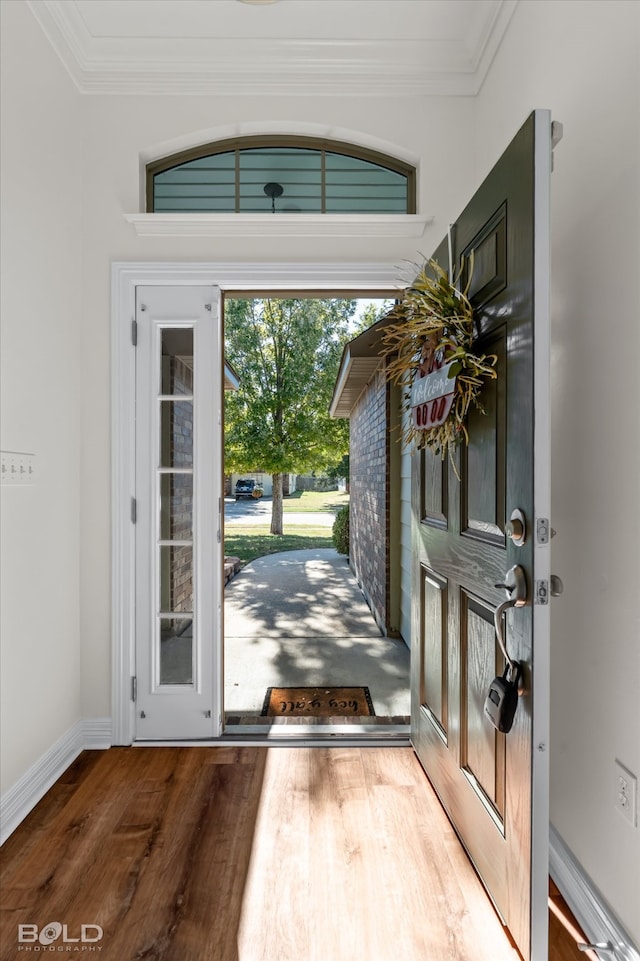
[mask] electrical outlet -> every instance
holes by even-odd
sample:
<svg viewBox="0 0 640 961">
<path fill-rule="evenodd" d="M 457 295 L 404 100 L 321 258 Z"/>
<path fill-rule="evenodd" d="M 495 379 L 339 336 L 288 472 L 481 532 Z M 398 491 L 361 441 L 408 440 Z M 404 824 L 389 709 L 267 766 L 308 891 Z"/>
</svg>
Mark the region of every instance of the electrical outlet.
<svg viewBox="0 0 640 961">
<path fill-rule="evenodd" d="M 615 761 L 615 806 L 620 813 L 635 827 L 637 824 L 637 777 L 631 772 L 617 759 Z"/>
</svg>

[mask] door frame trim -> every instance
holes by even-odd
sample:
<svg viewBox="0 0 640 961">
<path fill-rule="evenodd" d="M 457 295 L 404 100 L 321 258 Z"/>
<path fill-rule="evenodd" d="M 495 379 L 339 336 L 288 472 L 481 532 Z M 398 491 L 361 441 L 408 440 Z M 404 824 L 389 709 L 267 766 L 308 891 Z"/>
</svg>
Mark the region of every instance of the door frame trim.
<svg viewBox="0 0 640 961">
<path fill-rule="evenodd" d="M 551 111 L 540 109 L 534 113 L 534 220 L 535 224 L 534 241 L 534 512 L 534 518 L 551 518 L 551 411 L 550 363 L 551 347 L 551 178 L 552 167 Z M 550 604 L 536 604 L 533 599 L 533 649 L 532 686 L 535 691 L 532 730 L 533 753 L 531 779 L 532 788 L 531 809 L 531 958 L 544 958 L 548 949 L 548 919 L 547 896 L 549 868 L 550 770 L 549 746 L 550 740 Z M 551 531 L 545 544 L 534 543 L 533 581 L 550 580 L 550 549 Z"/>
<path fill-rule="evenodd" d="M 273 263 L 265 262 L 241 263 L 113 262 L 111 269 L 111 576 L 111 661 L 112 744 L 129 746 L 133 744 L 135 728 L 134 703 L 131 697 L 131 680 L 135 673 L 135 533 L 131 517 L 131 500 L 135 491 L 135 352 L 132 342 L 132 322 L 135 318 L 136 286 L 217 286 L 223 292 L 284 290 L 371 291 L 402 289 L 406 281 L 399 279 L 397 264 L 376 262 L 352 263 Z"/>
</svg>

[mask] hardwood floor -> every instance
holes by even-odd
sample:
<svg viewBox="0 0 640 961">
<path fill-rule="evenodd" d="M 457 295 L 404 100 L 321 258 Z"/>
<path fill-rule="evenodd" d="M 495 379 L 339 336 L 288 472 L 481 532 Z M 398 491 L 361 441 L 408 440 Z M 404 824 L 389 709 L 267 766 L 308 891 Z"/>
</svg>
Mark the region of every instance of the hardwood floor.
<svg viewBox="0 0 640 961">
<path fill-rule="evenodd" d="M 115 749 L 82 754 L 5 844 L 2 852 L 0 960 L 12 961 L 54 949 L 57 957 L 92 954 L 108 961 L 353 961 L 393 961 L 514 961 L 518 958 L 411 750 L 400 748 L 200 748 Z M 550 961 L 571 961 L 571 943 L 555 926 Z M 55 937 L 49 948 L 31 940 L 17 943 L 20 924 L 24 939 Z"/>
<path fill-rule="evenodd" d="M 577 947 L 577 943 L 588 943 L 588 939 L 569 910 L 556 885 L 550 880 L 549 899 L 549 961 L 599 961 L 597 954 L 592 951 L 580 952 Z"/>
</svg>

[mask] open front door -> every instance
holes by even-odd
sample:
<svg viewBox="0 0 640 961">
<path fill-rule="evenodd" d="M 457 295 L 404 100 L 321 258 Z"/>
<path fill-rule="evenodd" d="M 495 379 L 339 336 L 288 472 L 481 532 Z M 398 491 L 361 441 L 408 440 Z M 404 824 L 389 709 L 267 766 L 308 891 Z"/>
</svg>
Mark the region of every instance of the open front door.
<svg viewBox="0 0 640 961">
<path fill-rule="evenodd" d="M 221 540 L 221 428 L 222 362 L 220 340 L 220 291 L 217 287 L 175 286 L 137 287 L 136 292 L 137 345 L 136 350 L 136 432 L 135 563 L 136 739 L 187 739 L 219 736 L 222 707 L 222 655 L 221 608 L 223 573 L 223 550 Z"/>
<path fill-rule="evenodd" d="M 549 186 L 551 155 L 551 117 L 546 110 L 532 114 L 456 222 L 452 231 L 454 264 L 474 253 L 475 263 L 470 290 L 478 330 L 477 353 L 497 353 L 497 381 L 490 381 L 482 397 L 485 413 L 472 412 L 468 424 L 470 443 L 459 450 L 458 480 L 450 464 L 427 451 L 414 455 L 412 486 L 414 541 L 412 684 L 412 730 L 415 749 L 495 905 L 525 961 L 547 958 L 548 720 L 549 439 L 548 435 L 549 301 Z M 523 664 L 524 688 L 510 733 L 499 733 L 484 714 L 484 704 L 492 679 L 503 672 L 504 662 L 494 627 L 494 611 L 507 597 L 503 585 L 516 565 L 523 570 L 526 605 L 507 609 L 502 619 L 508 654 Z M 516 509 L 523 518 L 523 536 L 508 524 Z M 443 267 L 448 261 L 445 241 L 434 255 Z"/>
</svg>

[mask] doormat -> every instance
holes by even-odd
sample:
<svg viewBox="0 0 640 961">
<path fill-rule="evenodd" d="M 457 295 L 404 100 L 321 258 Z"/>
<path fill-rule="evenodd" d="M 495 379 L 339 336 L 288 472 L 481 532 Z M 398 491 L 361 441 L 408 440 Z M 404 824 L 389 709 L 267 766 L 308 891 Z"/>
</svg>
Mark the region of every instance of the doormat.
<svg viewBox="0 0 640 961">
<path fill-rule="evenodd" d="M 265 697 L 261 716 L 276 717 L 334 717 L 357 716 L 376 716 L 368 687 L 268 687 Z"/>
</svg>

